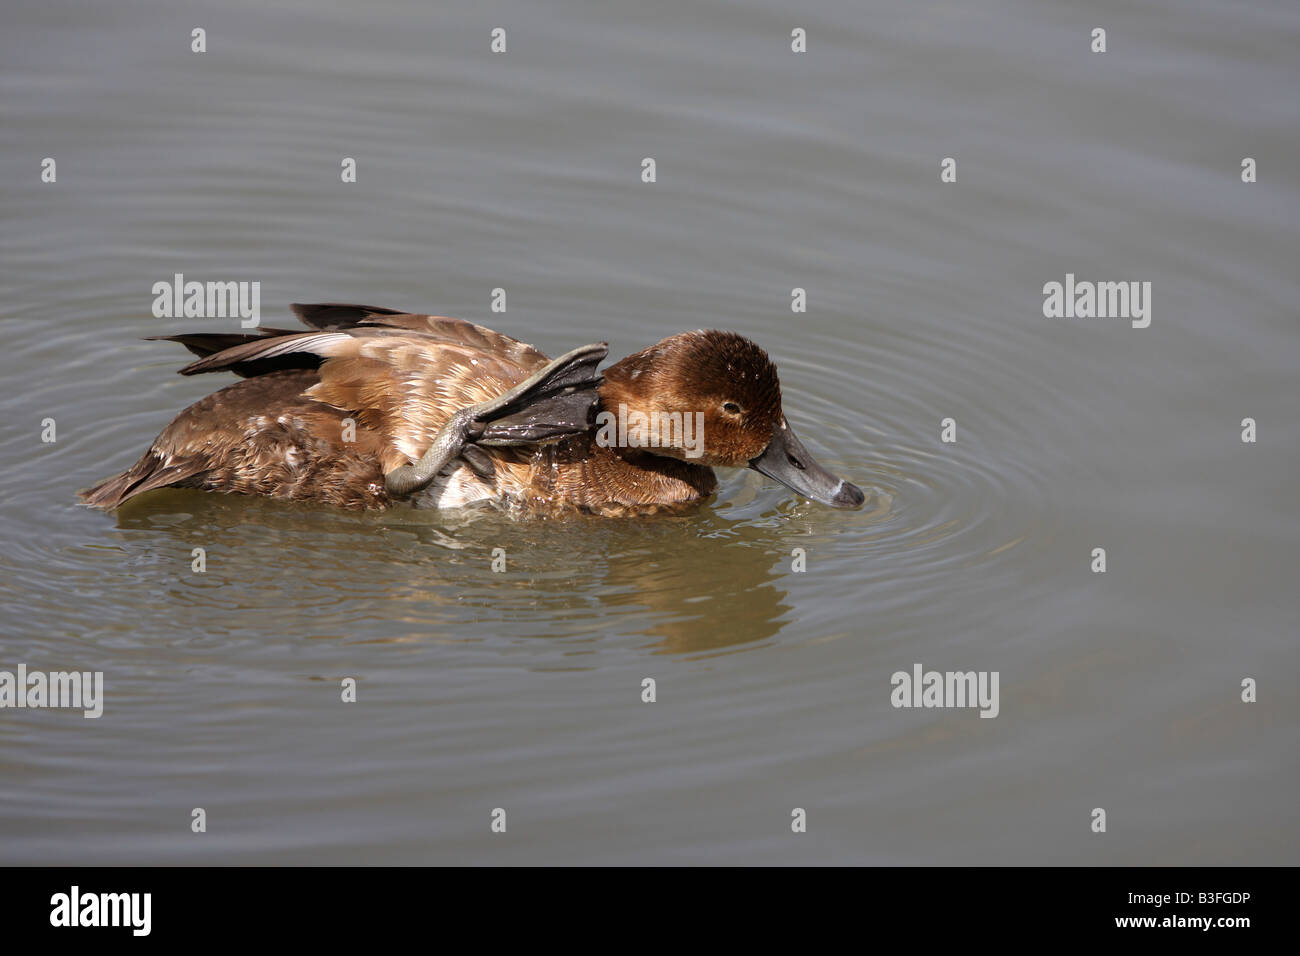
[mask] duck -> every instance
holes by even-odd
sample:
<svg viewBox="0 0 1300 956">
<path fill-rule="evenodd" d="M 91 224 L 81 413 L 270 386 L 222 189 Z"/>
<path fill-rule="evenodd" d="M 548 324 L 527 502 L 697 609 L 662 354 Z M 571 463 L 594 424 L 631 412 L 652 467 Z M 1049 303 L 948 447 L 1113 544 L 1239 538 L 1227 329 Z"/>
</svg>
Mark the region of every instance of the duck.
<svg viewBox="0 0 1300 956">
<path fill-rule="evenodd" d="M 443 509 L 493 505 L 519 517 L 578 513 L 610 517 L 678 512 L 712 497 L 717 488 L 716 467 L 752 468 L 807 499 L 838 509 L 859 509 L 866 495 L 819 465 L 786 421 L 777 369 L 761 347 L 736 332 L 703 329 L 674 334 L 599 371 L 608 343 L 589 343 L 552 360 L 531 345 L 465 320 L 351 303 L 292 304 L 305 329 L 263 328 L 248 333 L 198 332 L 148 337 L 182 344 L 197 358 L 179 370 L 183 376 L 230 371 L 240 378 L 179 412 L 130 468 L 79 493 L 85 504 L 108 512 L 154 489 L 174 487 L 311 502 L 354 511 L 384 510 L 402 504 Z"/>
</svg>

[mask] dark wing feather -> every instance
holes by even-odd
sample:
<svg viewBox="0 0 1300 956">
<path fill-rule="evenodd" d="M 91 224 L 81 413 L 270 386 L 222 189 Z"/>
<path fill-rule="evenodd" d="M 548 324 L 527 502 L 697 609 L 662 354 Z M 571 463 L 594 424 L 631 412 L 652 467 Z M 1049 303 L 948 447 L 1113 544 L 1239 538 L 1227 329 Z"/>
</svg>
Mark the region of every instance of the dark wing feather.
<svg viewBox="0 0 1300 956">
<path fill-rule="evenodd" d="M 257 337 L 206 356 L 180 369 L 180 374 L 189 375 L 220 371 L 261 368 L 271 372 L 271 364 L 278 364 L 283 368 L 317 368 L 323 359 L 335 355 L 357 340 L 344 331 L 318 331 Z M 250 374 L 263 374 L 252 370 Z"/>
<path fill-rule="evenodd" d="M 181 344 L 197 357 L 204 358 L 249 342 L 258 342 L 275 337 L 302 334 L 297 330 L 262 328 L 256 333 L 186 333 L 171 335 L 145 337 L 147 341 L 171 341 Z M 243 377 L 252 377 L 286 369 L 297 368 L 313 369 L 319 367 L 322 358 L 308 353 L 296 353 L 263 361 L 239 362 L 229 366 L 229 370 Z"/>
<path fill-rule="evenodd" d="M 374 316 L 393 316 L 405 314 L 398 310 L 354 304 L 334 303 L 306 304 L 294 303 L 290 306 L 294 313 L 302 322 L 310 327 L 321 330 L 344 328 L 350 328 Z"/>
</svg>

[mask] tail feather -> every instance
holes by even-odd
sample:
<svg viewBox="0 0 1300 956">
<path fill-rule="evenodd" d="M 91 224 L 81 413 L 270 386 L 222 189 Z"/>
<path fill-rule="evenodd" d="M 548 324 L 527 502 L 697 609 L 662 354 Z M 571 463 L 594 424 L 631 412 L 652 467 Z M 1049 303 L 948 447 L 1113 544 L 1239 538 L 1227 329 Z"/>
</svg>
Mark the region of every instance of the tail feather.
<svg viewBox="0 0 1300 956">
<path fill-rule="evenodd" d="M 87 505 L 108 511 L 117 508 L 126 501 L 149 490 L 184 483 L 205 471 L 207 466 L 204 461 L 195 458 L 167 461 L 151 449 L 128 470 L 78 493 Z"/>
</svg>

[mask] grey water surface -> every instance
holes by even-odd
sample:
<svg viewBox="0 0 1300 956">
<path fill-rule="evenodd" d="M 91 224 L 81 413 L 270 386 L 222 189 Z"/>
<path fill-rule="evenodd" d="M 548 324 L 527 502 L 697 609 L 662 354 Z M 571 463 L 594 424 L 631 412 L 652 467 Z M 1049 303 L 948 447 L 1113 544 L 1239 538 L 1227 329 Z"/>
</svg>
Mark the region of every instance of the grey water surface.
<svg viewBox="0 0 1300 956">
<path fill-rule="evenodd" d="M 103 671 L 104 711 L 0 709 L 0 864 L 729 864 L 1295 864 L 1300 858 L 1297 629 L 1300 156 L 1300 5 L 1280 2 L 852 2 L 848 0 L 486 3 L 17 0 L 0 13 L 0 330 L 0 669 Z M 803 501 L 753 472 L 724 472 L 717 498 L 679 518 L 545 522 L 405 510 L 369 515 L 169 489 L 110 516 L 78 505 L 75 491 L 129 465 L 176 412 L 230 379 L 174 375 L 188 354 L 144 335 L 239 329 L 237 319 L 154 318 L 152 284 L 175 276 L 260 283 L 263 324 L 286 325 L 290 301 L 352 301 L 463 317 L 557 353 L 604 338 L 619 357 L 682 329 L 729 327 L 761 343 L 779 367 L 790 421 L 822 463 L 868 492 L 863 510 L 843 513 Z M 894 707 L 892 674 L 924 669 L 999 673 L 999 712 Z M 1065 279 L 1150 282 L 1149 322 L 1044 315 L 1044 286 Z M 357 160 L 357 182 L 341 182 L 343 158 Z"/>
</svg>

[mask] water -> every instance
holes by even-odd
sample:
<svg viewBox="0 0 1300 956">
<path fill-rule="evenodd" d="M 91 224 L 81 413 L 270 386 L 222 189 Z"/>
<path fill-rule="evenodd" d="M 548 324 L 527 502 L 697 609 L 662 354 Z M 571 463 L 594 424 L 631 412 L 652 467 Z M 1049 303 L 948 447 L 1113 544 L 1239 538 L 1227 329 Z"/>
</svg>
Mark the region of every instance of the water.
<svg viewBox="0 0 1300 956">
<path fill-rule="evenodd" d="M 527 4 L 227 3 L 11 3 L 1 39 L 4 370 L 0 668 L 103 670 L 107 701 L 99 721 L 65 710 L 0 712 L 0 863 L 1296 863 L 1297 465 L 1298 11 L 1293 3 L 810 3 Z M 558 353 L 603 338 L 618 357 L 684 328 L 732 327 L 764 345 L 780 368 L 790 421 L 823 464 L 867 490 L 865 509 L 847 514 L 801 502 L 754 473 L 724 473 L 718 499 L 684 518 L 534 524 L 413 512 L 366 516 L 168 490 L 112 517 L 77 506 L 74 491 L 130 464 L 174 413 L 226 380 L 176 377 L 183 350 L 140 337 L 235 322 L 153 318 L 151 285 L 180 272 L 193 279 L 261 281 L 264 323 L 285 325 L 289 301 L 355 301 L 464 316 Z M 1000 714 L 892 708 L 891 674 L 924 668 L 1000 672 Z M 1044 318 L 1042 285 L 1065 277 L 1152 282 L 1152 320 Z M 1108 29 L 1108 53 L 1088 52 L 1092 27 Z M 793 27 L 808 30 L 809 53 L 788 52 Z M 494 26 L 507 28 L 507 54 L 488 52 Z M 340 183 L 342 157 L 358 159 L 358 182 Z M 1240 182 L 1242 157 L 1258 160 L 1259 182 Z M 790 312 L 792 288 L 807 289 L 808 314 Z M 207 53 L 190 52 L 192 27 L 207 28 Z M 957 183 L 938 181 L 943 157 L 957 159 Z M 1258 703 L 1240 702 L 1242 679 L 1258 680 Z M 45 156 L 57 159 L 57 184 L 39 181 Z M 657 183 L 639 182 L 645 156 L 657 159 Z M 808 811 L 807 834 L 790 832 L 794 807 Z M 496 286 L 507 289 L 508 312 L 488 311 Z M 1108 833 L 1090 832 L 1094 807 L 1107 810 Z M 1240 441 L 1244 417 L 1258 421 L 1258 442 Z M 340 702 L 345 677 L 357 680 L 358 703 Z M 190 832 L 193 808 L 206 809 L 207 833 Z M 493 809 L 507 810 L 507 833 L 490 832 Z M 55 418 L 57 442 L 41 443 L 42 419 Z M 508 572 L 491 572 L 493 548 L 505 548 Z"/>
</svg>

